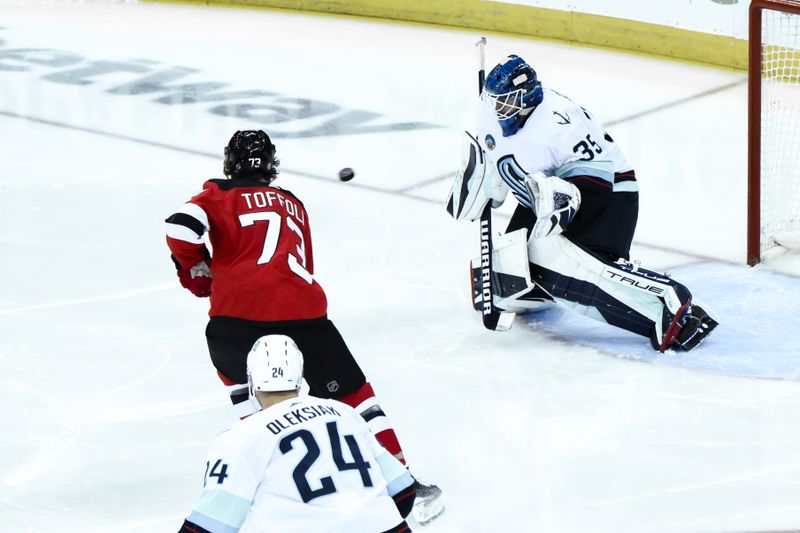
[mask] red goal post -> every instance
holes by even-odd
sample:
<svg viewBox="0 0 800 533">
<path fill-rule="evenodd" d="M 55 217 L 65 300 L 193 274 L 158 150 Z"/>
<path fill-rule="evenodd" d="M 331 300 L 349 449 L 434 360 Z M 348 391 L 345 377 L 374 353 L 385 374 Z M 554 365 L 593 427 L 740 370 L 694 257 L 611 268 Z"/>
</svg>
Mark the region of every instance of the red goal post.
<svg viewBox="0 0 800 533">
<path fill-rule="evenodd" d="M 749 14 L 748 149 L 748 199 L 747 260 L 750 265 L 759 263 L 766 252 L 778 246 L 794 249 L 800 242 L 800 0 L 751 0 Z"/>
</svg>

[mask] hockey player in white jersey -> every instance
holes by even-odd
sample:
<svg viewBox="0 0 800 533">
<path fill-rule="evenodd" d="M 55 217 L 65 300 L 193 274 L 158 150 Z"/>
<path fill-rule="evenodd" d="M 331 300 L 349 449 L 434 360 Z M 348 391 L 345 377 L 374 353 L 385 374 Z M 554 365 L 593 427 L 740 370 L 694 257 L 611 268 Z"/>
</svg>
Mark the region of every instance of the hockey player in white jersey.
<svg viewBox="0 0 800 533">
<path fill-rule="evenodd" d="M 201 497 L 181 527 L 179 533 L 233 533 L 239 531 L 263 532 L 402 533 L 411 531 L 404 518 L 410 513 L 415 497 L 415 480 L 404 466 L 377 442 L 363 418 L 351 407 L 335 400 L 298 396 L 302 380 L 303 358 L 293 339 L 282 335 L 268 335 L 257 340 L 247 359 L 248 382 L 251 398 L 261 410 L 237 423 L 230 429 L 219 435 L 208 454 Z"/>
<path fill-rule="evenodd" d="M 556 91 L 543 87 L 534 70 L 521 58 L 513 54 L 493 68 L 486 77 L 477 116 L 477 135 L 468 135 L 463 168 L 457 173 L 446 209 L 457 220 L 477 220 L 488 203 L 499 208 L 510 190 L 518 202 L 505 233 L 494 240 L 492 302 L 497 309 L 513 313 L 531 311 L 556 302 L 596 319 L 649 338 L 655 350 L 695 348 L 718 324 L 702 308 L 693 304 L 689 289 L 665 275 L 644 269 L 630 262 L 629 254 L 638 216 L 638 186 L 635 173 L 615 141 L 590 112 Z M 483 299 L 478 265 L 473 262 L 473 301 L 477 306 Z"/>
</svg>

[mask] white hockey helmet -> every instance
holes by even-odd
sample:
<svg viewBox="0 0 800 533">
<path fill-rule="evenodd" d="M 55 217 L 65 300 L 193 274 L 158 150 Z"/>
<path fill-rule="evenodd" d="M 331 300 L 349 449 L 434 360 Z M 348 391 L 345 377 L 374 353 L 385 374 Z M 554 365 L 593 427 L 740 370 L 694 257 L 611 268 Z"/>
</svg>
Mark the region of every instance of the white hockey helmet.
<svg viewBox="0 0 800 533">
<path fill-rule="evenodd" d="M 255 392 L 273 392 L 299 390 L 303 376 L 303 356 L 296 344 L 290 337 L 283 335 L 268 335 L 260 338 L 255 342 L 247 358 L 247 372 L 250 397 L 255 397 Z"/>
</svg>

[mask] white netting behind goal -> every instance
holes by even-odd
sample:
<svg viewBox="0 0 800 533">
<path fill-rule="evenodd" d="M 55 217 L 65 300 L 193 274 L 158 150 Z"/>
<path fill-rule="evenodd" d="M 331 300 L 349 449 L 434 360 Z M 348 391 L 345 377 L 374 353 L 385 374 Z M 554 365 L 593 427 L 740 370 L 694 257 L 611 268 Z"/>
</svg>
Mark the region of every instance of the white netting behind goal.
<svg viewBox="0 0 800 533">
<path fill-rule="evenodd" d="M 761 127 L 761 244 L 762 254 L 779 245 L 789 248 L 800 248 L 800 15 L 765 9 L 762 16 Z"/>
</svg>

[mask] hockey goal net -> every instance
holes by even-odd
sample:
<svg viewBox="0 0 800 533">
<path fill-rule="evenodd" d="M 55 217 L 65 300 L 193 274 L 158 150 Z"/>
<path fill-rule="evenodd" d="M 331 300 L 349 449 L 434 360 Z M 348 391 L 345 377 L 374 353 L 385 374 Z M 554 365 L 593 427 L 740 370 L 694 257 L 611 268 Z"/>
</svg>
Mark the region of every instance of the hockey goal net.
<svg viewBox="0 0 800 533">
<path fill-rule="evenodd" d="M 748 178 L 749 182 L 748 203 L 748 263 L 754 265 L 776 248 L 800 249 L 800 0 L 752 0 L 750 7 L 749 36 L 749 87 Z"/>
</svg>

